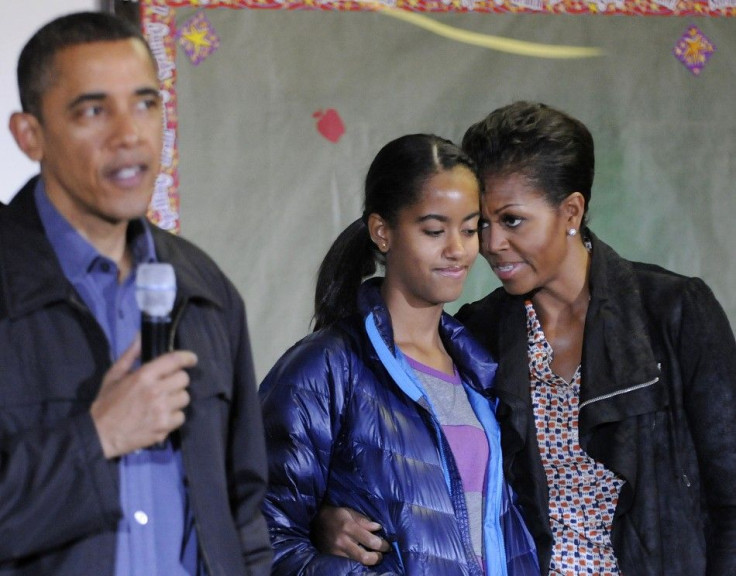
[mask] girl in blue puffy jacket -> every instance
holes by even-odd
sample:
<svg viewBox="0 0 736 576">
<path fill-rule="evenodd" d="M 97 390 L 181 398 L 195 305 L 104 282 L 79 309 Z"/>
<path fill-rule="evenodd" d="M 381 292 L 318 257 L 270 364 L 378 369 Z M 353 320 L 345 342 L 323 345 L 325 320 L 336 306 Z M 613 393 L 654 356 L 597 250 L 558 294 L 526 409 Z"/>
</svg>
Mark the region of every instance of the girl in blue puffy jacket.
<svg viewBox="0 0 736 576">
<path fill-rule="evenodd" d="M 478 251 L 479 198 L 481 185 L 472 162 L 455 144 L 432 135 L 416 134 L 399 138 L 382 147 L 366 175 L 364 213 L 337 238 L 320 267 L 315 300 L 315 331 L 288 350 L 267 375 L 260 389 L 269 459 L 269 487 L 264 507 L 274 551 L 273 575 L 329 575 L 358 574 L 426 576 L 514 576 L 539 574 L 534 546 L 503 478 L 499 437 L 491 391 L 497 364 L 455 319 L 443 312 L 443 305 L 458 298 Z M 322 506 L 349 508 L 363 520 L 368 537 L 348 543 L 371 557 L 368 565 L 342 557 L 318 552 L 319 531 L 314 531 Z M 390 546 L 377 550 L 371 537 Z"/>
</svg>

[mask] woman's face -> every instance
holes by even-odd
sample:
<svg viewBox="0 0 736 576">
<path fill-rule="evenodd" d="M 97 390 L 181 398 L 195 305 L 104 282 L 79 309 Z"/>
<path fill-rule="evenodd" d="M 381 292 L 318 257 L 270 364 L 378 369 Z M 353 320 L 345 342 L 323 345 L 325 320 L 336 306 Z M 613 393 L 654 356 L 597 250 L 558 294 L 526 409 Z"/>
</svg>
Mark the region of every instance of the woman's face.
<svg viewBox="0 0 736 576">
<path fill-rule="evenodd" d="M 540 289 L 550 288 L 559 277 L 570 246 L 567 230 L 570 226 L 569 219 L 562 208 L 551 206 L 545 199 L 543 191 L 537 188 L 522 174 L 512 174 L 508 176 L 490 176 L 485 179 L 485 192 L 482 199 L 481 251 L 509 294 L 520 295 Z"/>
<path fill-rule="evenodd" d="M 386 244 L 386 275 L 383 288 L 387 300 L 392 296 L 399 296 L 413 307 L 424 307 L 447 303 L 457 299 L 461 294 L 466 277 L 479 251 L 478 228 L 480 213 L 479 187 L 476 179 L 470 170 L 463 166 L 457 166 L 452 169 L 435 175 L 424 184 L 419 202 L 400 211 L 394 227 L 386 225 L 383 232 Z"/>
</svg>

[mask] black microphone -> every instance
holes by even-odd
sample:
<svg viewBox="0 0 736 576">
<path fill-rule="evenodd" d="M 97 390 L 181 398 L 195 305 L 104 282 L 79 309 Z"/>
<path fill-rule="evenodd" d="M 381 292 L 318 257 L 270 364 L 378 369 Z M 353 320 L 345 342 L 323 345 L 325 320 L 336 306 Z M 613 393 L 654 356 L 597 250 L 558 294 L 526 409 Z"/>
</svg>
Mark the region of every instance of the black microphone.
<svg viewBox="0 0 736 576">
<path fill-rule="evenodd" d="M 160 356 L 169 351 L 169 345 L 171 321 L 170 315 L 173 308 L 176 295 L 176 280 L 173 267 L 167 263 L 145 263 L 138 266 L 136 274 L 136 300 L 141 313 L 142 362 L 147 362 Z"/>
<path fill-rule="evenodd" d="M 137 266 L 135 288 L 136 300 L 141 313 L 141 357 L 143 363 L 153 360 L 169 351 L 171 320 L 170 316 L 176 296 L 176 280 L 173 267 L 166 263 L 144 263 Z M 165 441 L 153 444 L 152 449 L 163 449 L 167 445 Z"/>
</svg>

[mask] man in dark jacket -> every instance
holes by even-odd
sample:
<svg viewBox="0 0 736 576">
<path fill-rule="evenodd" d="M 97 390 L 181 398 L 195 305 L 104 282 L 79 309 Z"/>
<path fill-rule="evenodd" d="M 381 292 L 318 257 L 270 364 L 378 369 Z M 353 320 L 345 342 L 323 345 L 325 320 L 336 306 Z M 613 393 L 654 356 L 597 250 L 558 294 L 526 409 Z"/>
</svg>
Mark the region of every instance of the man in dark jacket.
<svg viewBox="0 0 736 576">
<path fill-rule="evenodd" d="M 271 555 L 265 523 L 260 510 L 266 483 L 265 447 L 243 302 L 230 282 L 205 254 L 184 240 L 152 227 L 144 218 L 160 165 L 162 107 L 153 57 L 138 29 L 106 14 L 81 13 L 57 19 L 39 30 L 24 48 L 17 68 L 23 112 L 11 116 L 11 130 L 22 152 L 40 163 L 40 177 L 32 179 L 0 213 L 0 574 L 189 575 L 268 575 Z M 169 262 L 176 271 L 178 290 L 171 322 L 174 350 L 141 365 L 134 274 L 137 265 L 154 261 Z"/>
</svg>

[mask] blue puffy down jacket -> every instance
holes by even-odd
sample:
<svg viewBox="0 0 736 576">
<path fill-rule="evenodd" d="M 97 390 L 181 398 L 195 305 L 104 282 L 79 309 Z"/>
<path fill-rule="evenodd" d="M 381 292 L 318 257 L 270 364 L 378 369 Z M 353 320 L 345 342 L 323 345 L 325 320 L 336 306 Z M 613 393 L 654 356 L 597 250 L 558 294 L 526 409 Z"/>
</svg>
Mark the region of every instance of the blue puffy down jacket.
<svg viewBox="0 0 736 576">
<path fill-rule="evenodd" d="M 394 346 L 389 315 L 379 293 L 380 280 L 370 280 L 361 287 L 359 306 L 361 313 L 308 336 L 287 351 L 267 375 L 260 389 L 269 459 L 269 484 L 264 509 L 275 554 L 272 574 L 335 576 L 349 574 L 452 576 L 472 576 L 480 573 L 470 545 L 464 499 L 457 469 L 440 428 L 425 402 L 413 400 L 388 373 L 366 331 L 365 318 L 370 316 L 386 348 L 401 359 L 401 354 Z M 384 526 L 382 535 L 394 545 L 379 566 L 369 568 L 344 558 L 320 554 L 310 541 L 310 526 L 321 503 L 353 508 Z M 453 317 L 443 313 L 439 327 L 443 342 L 459 371 L 473 401 L 492 406 L 489 393 L 497 365 Z M 486 410 L 484 426 L 497 432 L 489 435 L 491 460 L 485 496 L 484 551 L 488 576 L 507 575 L 500 514 L 511 506 L 503 497 L 497 429 L 492 410 Z M 517 550 L 532 542 L 524 528 L 517 526 L 524 532 Z M 515 576 L 524 572 L 511 570 Z"/>
</svg>

